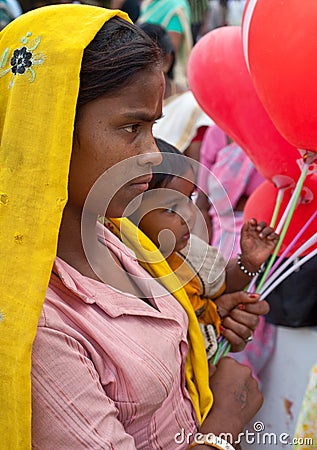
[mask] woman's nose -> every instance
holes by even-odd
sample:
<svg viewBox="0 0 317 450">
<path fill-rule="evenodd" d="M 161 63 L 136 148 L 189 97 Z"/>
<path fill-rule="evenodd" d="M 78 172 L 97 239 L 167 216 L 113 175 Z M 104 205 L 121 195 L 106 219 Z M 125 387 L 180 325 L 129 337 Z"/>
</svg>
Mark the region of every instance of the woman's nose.
<svg viewBox="0 0 317 450">
<path fill-rule="evenodd" d="M 143 145 L 143 150 L 141 154 L 139 156 L 138 161 L 139 165 L 143 166 L 146 165 L 155 165 L 153 166 L 159 165 L 162 161 L 162 157 L 161 153 L 156 144 L 153 137 L 148 142 Z"/>
</svg>

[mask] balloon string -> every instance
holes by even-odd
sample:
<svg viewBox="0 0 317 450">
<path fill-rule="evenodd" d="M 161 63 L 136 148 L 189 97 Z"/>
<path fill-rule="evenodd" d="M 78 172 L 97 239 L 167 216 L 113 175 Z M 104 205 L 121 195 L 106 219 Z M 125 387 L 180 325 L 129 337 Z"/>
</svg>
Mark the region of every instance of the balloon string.
<svg viewBox="0 0 317 450">
<path fill-rule="evenodd" d="M 317 215 L 317 210 L 316 210 L 305 224 L 296 235 L 284 251 L 279 257 L 274 264 L 268 274 L 268 277 L 278 268 L 282 261 L 293 247 L 302 235 L 309 227 L 311 224 L 315 219 Z"/>
<path fill-rule="evenodd" d="M 304 251 L 311 246 L 317 242 L 317 232 L 312 237 L 294 252 L 294 254 L 285 261 L 273 274 L 262 287 L 261 291 L 260 289 L 261 300 L 264 300 L 271 291 L 276 287 L 288 276 L 292 273 L 298 268 L 310 259 L 317 254 L 317 249 L 314 250 L 297 262 L 289 269 L 278 278 L 278 277 L 285 269 L 288 266 Z M 231 348 L 231 344 L 221 336 L 218 340 L 218 348 L 216 354 L 213 356 L 212 363 L 215 364 L 219 361 L 219 359 L 227 355 Z"/>
<path fill-rule="evenodd" d="M 218 347 L 216 352 L 214 356 L 213 355 L 212 364 L 214 364 L 215 365 L 219 360 L 222 356 L 224 350 L 225 350 L 228 344 L 230 347 L 230 343 L 227 340 L 223 338 L 224 339 L 218 340 Z"/>
<path fill-rule="evenodd" d="M 255 292 L 255 285 L 257 278 L 258 280 L 258 275 L 259 274 L 255 275 L 256 276 L 252 278 L 251 282 L 244 290 L 251 293 Z"/>
<path fill-rule="evenodd" d="M 304 163 L 300 177 L 297 183 L 294 191 L 282 217 L 277 227 L 276 232 L 280 233 L 280 237 L 276 247 L 271 257 L 264 273 L 261 279 L 257 288 L 256 292 L 259 292 L 263 284 L 264 283 L 271 268 L 274 263 L 277 254 L 281 246 L 286 233 L 290 222 L 297 204 L 298 199 L 300 195 L 302 188 L 304 182 L 308 171 L 309 166 L 305 163 Z M 281 227 L 282 231 L 280 232 Z"/>
<path fill-rule="evenodd" d="M 304 163 L 301 172 L 301 174 L 298 180 L 293 193 L 290 200 L 278 225 L 277 226 L 276 230 L 275 230 L 277 234 L 280 234 L 285 221 L 286 221 L 289 215 L 289 212 L 293 206 L 295 197 L 296 199 L 295 206 L 300 193 L 304 182 L 308 172 L 309 166 L 308 164 Z"/>
<path fill-rule="evenodd" d="M 316 233 L 306 242 L 286 261 L 280 266 L 263 286 L 260 292 L 261 300 L 263 300 L 269 295 L 271 291 L 277 287 L 281 282 L 306 262 L 317 254 L 317 249 L 315 249 L 307 255 L 298 261 L 278 278 L 278 277 L 285 269 L 288 266 L 304 251 L 311 246 L 317 242 L 317 233 Z M 212 360 L 212 363 L 215 364 L 219 361 L 219 359 L 227 355 L 231 348 L 231 344 L 225 339 L 221 336 L 218 340 L 218 347 L 217 351 Z"/>
<path fill-rule="evenodd" d="M 213 358 L 212 363 L 214 365 L 223 357 L 227 355 L 231 348 L 231 344 L 226 340 L 228 339 L 223 339 L 220 346 L 219 346 L 217 351 Z"/>
<path fill-rule="evenodd" d="M 291 268 L 287 270 L 284 274 L 273 283 L 272 283 L 270 287 L 261 294 L 261 299 L 265 299 L 270 292 L 274 289 L 287 277 L 302 265 L 317 254 L 317 248 L 303 258 L 295 263 Z"/>
<path fill-rule="evenodd" d="M 222 357 L 225 357 L 229 352 L 231 348 L 231 346 L 229 342 L 227 340 L 227 343 L 222 354 Z"/>
<path fill-rule="evenodd" d="M 284 195 L 285 190 L 284 188 L 278 190 L 278 193 L 274 210 L 272 216 L 271 222 L 270 223 L 270 227 L 274 228 L 281 205 Z"/>
<path fill-rule="evenodd" d="M 261 292 L 262 292 L 282 273 L 285 268 L 289 265 L 302 253 L 317 242 L 317 233 L 314 234 L 294 252 L 284 263 L 280 265 L 280 267 L 276 270 L 274 272 L 262 287 Z"/>
<path fill-rule="evenodd" d="M 277 280 L 271 285 L 271 284 L 278 275 L 272 276 L 266 286 L 263 286 L 266 279 L 275 269 L 280 263 L 282 256 L 277 260 L 274 268 L 273 264 L 277 254 L 281 246 L 293 215 L 309 168 L 308 164 L 304 163 L 299 180 L 281 219 L 276 229 L 276 233 L 280 233 L 280 238 L 273 254 L 272 254 L 267 267 L 256 290 L 254 288 L 258 276 L 254 277 L 249 286 L 248 291 L 261 293 L 261 300 L 265 299 L 268 294 L 290 274 L 294 272 L 294 271 L 317 253 L 317 249 L 312 252 L 301 260 L 296 263 Z M 216 353 L 213 358 L 212 363 L 216 364 L 220 358 L 227 355 L 231 348 L 231 344 L 225 339 L 220 339 L 218 342 L 218 348 Z M 283 189 L 278 191 L 276 202 L 271 221 L 270 226 L 274 228 L 282 201 L 284 195 L 285 189 Z M 283 253 L 283 257 L 290 250 L 310 224 L 314 219 L 317 213 L 314 213 L 308 222 L 292 241 Z M 316 234 L 311 239 L 302 246 L 298 250 L 287 262 L 287 264 L 280 267 L 279 274 L 288 265 L 302 252 L 304 247 L 307 248 L 313 244 L 307 245 Z M 271 287 L 264 291 L 270 284 Z"/>
</svg>

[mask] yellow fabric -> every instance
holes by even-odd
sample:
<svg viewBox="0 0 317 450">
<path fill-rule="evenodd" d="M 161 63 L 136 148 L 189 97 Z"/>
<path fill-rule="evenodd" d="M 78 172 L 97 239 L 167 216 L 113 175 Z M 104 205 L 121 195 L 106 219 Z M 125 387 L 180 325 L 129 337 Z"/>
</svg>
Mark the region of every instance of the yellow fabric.
<svg viewBox="0 0 317 450">
<path fill-rule="evenodd" d="M 216 304 L 209 298 L 203 296 L 203 291 L 201 283 L 198 277 L 188 265 L 184 263 L 184 259 L 176 253 L 172 253 L 167 259 L 169 266 L 183 284 L 186 292 L 197 316 L 197 311 L 202 310 L 198 317 L 199 322 L 205 325 L 211 324 L 215 326 L 218 337 L 220 334 L 220 330 L 221 320 L 217 310 Z M 224 285 L 219 295 L 224 291 L 225 287 Z"/>
<path fill-rule="evenodd" d="M 0 136 L 1 140 L 0 161 L 0 232 L 1 252 L 0 265 L 0 419 L 1 433 L 0 448 L 4 450 L 22 450 L 31 448 L 31 387 L 30 378 L 32 345 L 53 262 L 55 258 L 58 234 L 63 209 L 67 200 L 67 185 L 76 103 L 79 85 L 79 75 L 83 50 L 106 21 L 117 14 L 129 21 L 125 13 L 89 6 L 69 4 L 42 8 L 23 15 L 8 25 L 0 34 Z M 24 46 L 27 52 L 24 59 L 24 73 L 16 75 L 12 73 Z M 26 60 L 32 61 L 32 66 L 27 66 Z M 11 59 L 17 49 L 16 60 Z"/>
<path fill-rule="evenodd" d="M 189 349 L 186 362 L 186 367 L 185 371 L 187 387 L 193 403 L 200 424 L 205 419 L 212 405 L 213 399 L 209 385 L 208 366 L 205 347 L 203 338 L 195 312 L 184 288 L 179 280 L 173 272 L 169 265 L 153 242 L 138 228 L 132 222 L 126 218 L 119 219 L 110 219 L 111 223 L 116 227 L 121 239 L 127 246 L 133 250 L 142 266 L 165 287 L 168 291 L 172 293 L 185 310 L 188 317 L 188 337 Z"/>
</svg>

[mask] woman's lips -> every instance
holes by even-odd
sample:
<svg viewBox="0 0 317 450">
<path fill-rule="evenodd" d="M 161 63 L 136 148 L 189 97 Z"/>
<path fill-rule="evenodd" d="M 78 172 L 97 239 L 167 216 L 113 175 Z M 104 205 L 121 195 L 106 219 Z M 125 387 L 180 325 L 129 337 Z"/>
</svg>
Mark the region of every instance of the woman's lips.
<svg viewBox="0 0 317 450">
<path fill-rule="evenodd" d="M 151 181 L 152 177 L 152 175 L 148 175 L 148 176 L 137 178 L 133 180 L 132 179 L 131 186 L 134 186 L 141 191 L 145 191 L 148 189 L 150 181 Z"/>
</svg>

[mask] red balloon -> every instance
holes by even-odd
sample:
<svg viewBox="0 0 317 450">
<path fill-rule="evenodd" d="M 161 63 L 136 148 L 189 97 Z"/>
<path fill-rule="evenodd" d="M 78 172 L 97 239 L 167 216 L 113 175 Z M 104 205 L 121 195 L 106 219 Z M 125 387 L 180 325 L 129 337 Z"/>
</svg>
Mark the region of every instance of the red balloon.
<svg viewBox="0 0 317 450">
<path fill-rule="evenodd" d="M 258 97 L 244 59 L 240 26 L 218 28 L 208 33 L 200 39 L 191 52 L 188 64 L 188 79 L 190 88 L 202 108 L 247 154 L 263 177 L 271 180 L 278 186 L 288 185 L 298 179 L 300 172 L 296 162 L 301 157 L 297 149 L 284 139 L 273 124 Z"/>
<path fill-rule="evenodd" d="M 296 207 L 284 239 L 278 254 L 281 255 L 293 239 L 302 228 L 317 209 L 317 175 L 312 175 L 306 182 L 299 201 Z M 269 181 L 265 181 L 253 192 L 247 201 L 244 210 L 245 221 L 255 217 L 259 222 L 263 220 L 269 224 L 271 220 L 275 205 L 278 193 L 278 189 Z M 315 233 L 317 232 L 317 219 L 316 217 L 294 246 L 289 252 L 287 256 L 291 255 Z M 287 189 L 284 194 L 277 220 L 278 223 L 283 214 L 292 194 L 292 189 Z M 301 254 L 303 255 L 308 254 L 312 250 L 317 248 L 317 243 Z"/>
<path fill-rule="evenodd" d="M 316 151 L 317 145 L 317 85 L 316 81 L 317 61 L 316 29 L 317 25 L 317 0 L 249 0 L 244 10 L 243 27 L 243 43 L 246 60 L 249 66 L 256 90 L 263 104 L 275 125 L 282 135 L 291 143 L 298 148 Z"/>
</svg>

